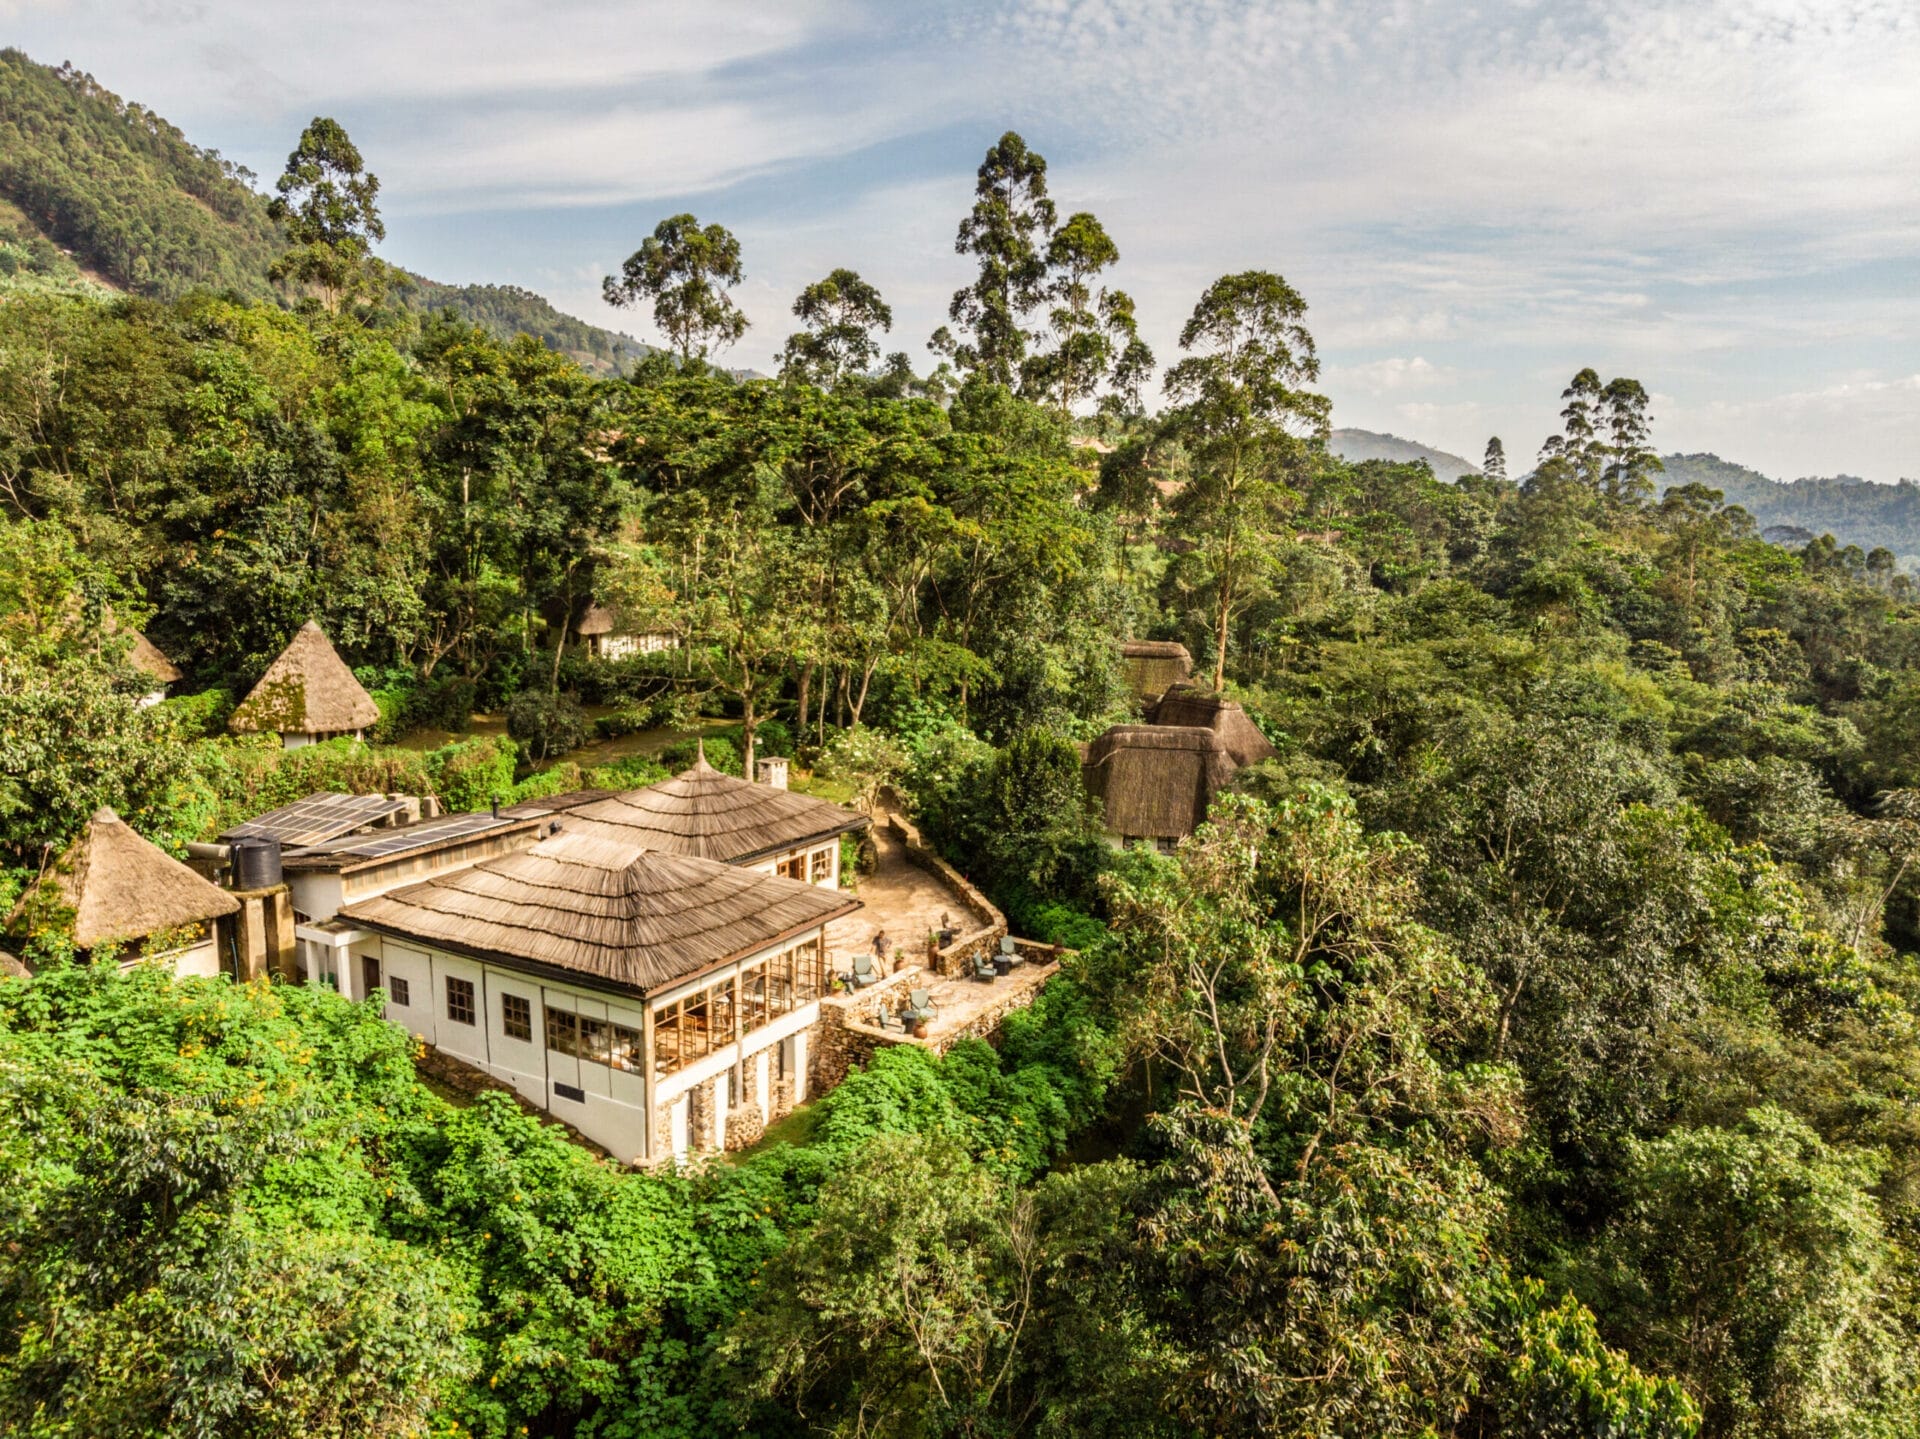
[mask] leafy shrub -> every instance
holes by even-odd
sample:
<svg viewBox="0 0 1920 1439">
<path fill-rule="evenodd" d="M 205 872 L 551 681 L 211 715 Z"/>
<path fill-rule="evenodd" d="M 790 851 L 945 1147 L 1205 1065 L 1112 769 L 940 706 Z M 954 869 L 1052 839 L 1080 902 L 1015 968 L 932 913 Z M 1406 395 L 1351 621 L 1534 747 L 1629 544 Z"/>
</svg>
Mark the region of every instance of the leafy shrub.
<svg viewBox="0 0 1920 1439">
<path fill-rule="evenodd" d="M 514 743 L 491 737 L 478 737 L 445 745 L 425 756 L 434 791 L 449 812 L 475 812 L 512 795 L 517 753 Z"/>
<path fill-rule="evenodd" d="M 646 729 L 650 722 L 647 713 L 640 708 L 624 707 L 609 714 L 594 718 L 593 727 L 595 737 L 605 740 L 617 739 Z"/>
<path fill-rule="evenodd" d="M 546 798 L 587 787 L 588 781 L 578 765 L 571 761 L 560 761 L 523 779 L 513 786 L 510 794 L 513 802 Z"/>
<path fill-rule="evenodd" d="M 737 776 L 742 773 L 742 757 L 734 742 L 723 735 L 709 737 L 690 738 L 678 741 L 664 749 L 660 754 L 660 761 L 670 773 L 678 774 L 693 766 L 697 754 L 703 747 L 707 763 L 716 770 Z"/>
<path fill-rule="evenodd" d="M 566 753 L 584 742 L 587 731 L 586 717 L 579 704 L 567 695 L 553 695 L 537 690 L 527 690 L 514 697 L 507 706 L 506 716 L 509 735 L 527 747 L 529 757 L 537 762 Z"/>
<path fill-rule="evenodd" d="M 385 688 L 369 691 L 380 715 L 369 732 L 369 739 L 376 743 L 391 743 L 406 730 L 406 713 L 412 695 L 409 690 L 394 688 Z"/>
<path fill-rule="evenodd" d="M 166 700 L 154 708 L 157 714 L 166 720 L 176 737 L 182 739 L 217 738 L 225 733 L 227 722 L 236 706 L 236 699 L 232 692 L 224 688 L 215 688 Z"/>
<path fill-rule="evenodd" d="M 406 722 L 409 728 L 433 728 L 455 733 L 468 731 L 477 701 L 478 687 L 475 681 L 459 676 L 445 676 L 420 683 L 413 690 L 406 713 Z"/>
<path fill-rule="evenodd" d="M 586 787 L 620 790 L 643 788 L 670 777 L 673 772 L 651 757 L 642 755 L 629 755 L 587 772 L 583 781 Z"/>
</svg>

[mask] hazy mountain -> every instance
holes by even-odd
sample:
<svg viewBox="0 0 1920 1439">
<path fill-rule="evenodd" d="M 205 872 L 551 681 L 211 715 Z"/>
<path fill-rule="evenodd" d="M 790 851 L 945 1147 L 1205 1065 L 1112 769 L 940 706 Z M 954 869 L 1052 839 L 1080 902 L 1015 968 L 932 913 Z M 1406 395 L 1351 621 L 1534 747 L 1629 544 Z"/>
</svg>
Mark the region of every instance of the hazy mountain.
<svg viewBox="0 0 1920 1439">
<path fill-rule="evenodd" d="M 1727 503 L 1744 507 L 1769 537 L 1784 543 L 1801 543 L 1825 533 L 1867 551 L 1880 546 L 1893 551 L 1905 569 L 1920 567 L 1920 485 L 1908 479 L 1893 485 L 1874 483 L 1855 476 L 1807 477 L 1785 483 L 1711 453 L 1663 456 L 1666 473 L 1655 482 L 1659 490 L 1696 482 L 1722 492 Z"/>
<path fill-rule="evenodd" d="M 145 107 L 122 99 L 70 65 L 48 68 L 15 49 L 0 50 L 0 284 L 78 287 L 91 283 L 164 300 L 201 288 L 232 291 L 254 300 L 272 297 L 265 270 L 285 245 L 252 173 L 191 142 L 181 131 Z M 448 308 L 497 335 L 531 334 L 590 369 L 606 374 L 647 350 L 639 341 L 560 313 L 543 297 L 515 286 L 450 286 L 417 277 L 419 284 L 402 299 L 421 308 Z"/>
<path fill-rule="evenodd" d="M 1384 460 L 1399 462 L 1426 461 L 1440 480 L 1451 482 L 1466 474 L 1478 472 L 1478 465 L 1460 457 L 1395 435 L 1352 428 L 1341 428 L 1332 430 L 1328 445 L 1332 452 L 1349 461 Z"/>
</svg>

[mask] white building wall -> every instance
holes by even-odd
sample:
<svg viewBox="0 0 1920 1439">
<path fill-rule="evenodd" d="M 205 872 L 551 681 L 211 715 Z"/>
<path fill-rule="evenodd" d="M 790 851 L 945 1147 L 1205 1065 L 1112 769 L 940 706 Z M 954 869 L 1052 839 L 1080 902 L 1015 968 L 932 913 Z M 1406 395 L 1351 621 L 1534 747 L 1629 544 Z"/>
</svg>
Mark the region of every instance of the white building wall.
<svg viewBox="0 0 1920 1439">
<path fill-rule="evenodd" d="M 765 951 L 643 1002 L 534 979 L 515 970 L 369 933 L 354 942 L 341 967 L 358 986 L 362 955 L 377 958 L 388 997 L 386 1017 L 426 1042 L 477 1067 L 567 1123 L 623 1161 L 639 1161 L 646 1151 L 646 1087 L 643 1075 L 547 1048 L 544 1009 L 564 1010 L 645 1032 L 645 1005 L 661 1006 L 690 991 L 706 987 L 774 951 Z M 808 1002 L 725 1048 L 656 1081 L 655 1104 L 668 1110 L 666 1130 L 655 1142 L 681 1158 L 691 1151 L 690 1101 L 693 1089 L 706 1085 L 702 1101 L 713 1106 L 715 1145 L 723 1145 L 734 1066 L 744 1069 L 743 1102 L 757 1103 L 766 1115 L 772 1106 L 772 1057 L 776 1046 L 789 1045 L 787 1072 L 795 1077 L 795 1101 L 805 1096 L 806 1031 L 818 1020 L 818 1002 Z M 449 1017 L 447 979 L 463 979 L 474 985 L 475 1022 L 469 1026 Z M 504 1029 L 504 998 L 511 994 L 529 1001 L 531 1037 L 525 1041 L 509 1038 Z M 394 978 L 405 980 L 409 1001 L 403 1005 L 392 996 Z"/>
</svg>

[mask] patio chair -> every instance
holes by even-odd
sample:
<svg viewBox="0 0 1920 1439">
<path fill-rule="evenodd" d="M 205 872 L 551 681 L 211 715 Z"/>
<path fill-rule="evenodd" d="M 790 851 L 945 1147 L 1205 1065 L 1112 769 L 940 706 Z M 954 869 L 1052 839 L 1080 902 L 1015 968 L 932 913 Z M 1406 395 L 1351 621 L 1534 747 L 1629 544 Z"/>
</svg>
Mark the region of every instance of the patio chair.
<svg viewBox="0 0 1920 1439">
<path fill-rule="evenodd" d="M 909 992 L 907 1005 L 901 1010 L 901 1018 L 907 1026 L 930 1021 L 936 1016 L 936 1008 L 933 1004 L 930 991 L 926 989 L 916 989 Z"/>
<path fill-rule="evenodd" d="M 1017 951 L 1014 938 L 1010 935 L 1003 935 L 999 942 L 1000 957 L 1011 965 L 1021 963 L 1021 957 Z"/>
<path fill-rule="evenodd" d="M 880 977 L 877 971 L 873 955 L 862 953 L 855 956 L 853 961 L 852 982 L 855 989 L 864 988 L 878 983 Z"/>
<path fill-rule="evenodd" d="M 972 977 L 977 981 L 992 983 L 998 976 L 999 972 L 990 953 L 982 952 L 975 954 L 972 959 Z"/>
</svg>

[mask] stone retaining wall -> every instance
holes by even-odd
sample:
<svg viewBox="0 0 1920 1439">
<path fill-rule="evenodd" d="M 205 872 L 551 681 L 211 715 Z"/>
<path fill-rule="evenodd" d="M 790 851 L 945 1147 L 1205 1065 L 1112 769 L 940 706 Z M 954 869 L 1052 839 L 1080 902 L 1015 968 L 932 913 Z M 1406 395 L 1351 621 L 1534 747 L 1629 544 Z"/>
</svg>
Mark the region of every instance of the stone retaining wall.
<svg viewBox="0 0 1920 1439">
<path fill-rule="evenodd" d="M 886 824 L 891 834 L 900 842 L 910 863 L 932 874 L 958 896 L 972 923 L 944 947 L 929 943 L 925 967 L 946 978 L 968 975 L 975 957 L 992 953 L 1009 930 L 1005 917 L 975 885 L 923 842 L 917 828 L 896 814 L 889 814 Z"/>
</svg>

